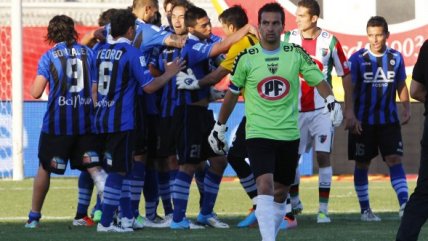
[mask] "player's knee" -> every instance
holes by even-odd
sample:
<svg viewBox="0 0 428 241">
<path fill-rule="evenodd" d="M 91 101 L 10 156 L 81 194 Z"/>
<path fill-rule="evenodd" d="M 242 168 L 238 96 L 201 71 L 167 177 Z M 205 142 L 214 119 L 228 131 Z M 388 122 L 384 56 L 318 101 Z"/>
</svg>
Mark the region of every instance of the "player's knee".
<svg viewBox="0 0 428 241">
<path fill-rule="evenodd" d="M 84 167 L 88 168 L 96 166 L 101 166 L 101 164 L 100 157 L 98 153 L 93 151 L 87 151 L 89 152 L 85 152 L 82 157 L 82 163 Z"/>
<path fill-rule="evenodd" d="M 330 160 L 330 153 L 324 152 L 317 152 L 317 160 L 320 168 L 321 167 L 327 167 L 331 165 Z"/>
<path fill-rule="evenodd" d="M 67 164 L 67 161 L 59 157 L 54 157 L 50 160 L 49 165 L 50 166 L 44 166 L 45 170 L 56 174 L 63 175 L 65 172 Z"/>
<path fill-rule="evenodd" d="M 401 163 L 401 158 L 402 160 L 401 156 L 397 155 L 392 155 L 388 156 L 385 156 L 385 160 L 386 164 L 390 167 Z"/>
</svg>

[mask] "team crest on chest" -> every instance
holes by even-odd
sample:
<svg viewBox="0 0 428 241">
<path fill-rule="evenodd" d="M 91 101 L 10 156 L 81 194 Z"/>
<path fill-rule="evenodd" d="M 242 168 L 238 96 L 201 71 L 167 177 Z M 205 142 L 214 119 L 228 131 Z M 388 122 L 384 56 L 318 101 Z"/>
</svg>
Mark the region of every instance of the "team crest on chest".
<svg viewBox="0 0 428 241">
<path fill-rule="evenodd" d="M 267 100 L 276 100 L 281 99 L 287 96 L 290 90 L 290 85 L 289 81 L 279 76 L 271 76 L 264 79 L 260 82 L 258 83 L 257 88 L 260 97 Z"/>
<path fill-rule="evenodd" d="M 277 72 L 278 68 L 278 63 L 270 63 L 272 64 L 267 64 L 268 70 L 273 74 L 275 74 Z"/>
<path fill-rule="evenodd" d="M 329 51 L 329 49 L 327 48 L 322 48 L 321 51 L 322 57 L 326 57 Z"/>
</svg>

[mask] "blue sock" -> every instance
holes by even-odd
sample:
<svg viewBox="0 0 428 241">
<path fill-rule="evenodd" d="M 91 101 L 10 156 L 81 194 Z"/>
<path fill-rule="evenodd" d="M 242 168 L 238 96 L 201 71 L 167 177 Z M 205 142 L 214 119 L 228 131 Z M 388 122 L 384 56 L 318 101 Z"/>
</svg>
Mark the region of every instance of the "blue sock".
<svg viewBox="0 0 428 241">
<path fill-rule="evenodd" d="M 87 215 L 88 208 L 90 204 L 92 194 L 94 185 L 94 183 L 92 179 L 90 174 L 86 171 L 82 171 L 79 176 L 78 183 L 78 203 L 77 207 L 76 216 L 75 218 L 78 219 L 82 218 Z"/>
<path fill-rule="evenodd" d="M 159 198 L 159 192 L 158 194 L 159 184 L 157 172 L 154 168 L 148 168 L 146 169 L 145 180 L 145 185 L 143 189 L 143 190 L 145 201 L 146 218 L 150 220 L 154 220 L 156 216 L 157 202 Z"/>
<path fill-rule="evenodd" d="M 135 212 L 132 208 L 131 205 L 131 191 L 132 173 L 128 173 L 123 180 L 122 187 L 121 191 L 120 204 L 121 217 L 125 217 L 129 219 L 133 219 Z"/>
<path fill-rule="evenodd" d="M 173 205 L 174 203 L 173 220 L 175 222 L 181 222 L 185 216 L 189 195 L 190 187 L 192 179 L 192 177 L 183 172 L 179 171 L 176 176 L 176 177 L 172 191 Z"/>
<path fill-rule="evenodd" d="M 400 206 L 408 201 L 408 189 L 406 177 L 402 164 L 401 163 L 393 166 L 389 168 L 390 172 L 390 177 L 392 186 L 396 192 L 397 196 Z"/>
<path fill-rule="evenodd" d="M 355 167 L 354 174 L 354 185 L 358 198 L 361 210 L 361 213 L 370 208 L 369 200 L 368 181 L 368 170 L 364 169 L 359 169 Z"/>
<path fill-rule="evenodd" d="M 109 227 L 113 220 L 114 211 L 115 212 L 119 205 L 119 201 L 121 196 L 122 184 L 124 177 L 119 174 L 114 172 L 110 172 L 107 177 L 103 196 L 104 196 L 104 201 L 102 207 L 102 212 L 103 212 L 100 223 L 105 227 Z"/>
<path fill-rule="evenodd" d="M 203 215 L 207 215 L 212 213 L 215 204 L 219 189 L 219 186 L 221 182 L 222 176 L 219 176 L 209 171 L 208 170 L 205 174 L 204 185 L 204 197 L 201 212 Z"/>
<path fill-rule="evenodd" d="M 201 171 L 196 171 L 195 174 L 195 179 L 200 197 L 199 200 L 199 205 L 200 209 L 202 208 L 204 197 L 204 181 L 206 173 L 209 167 L 208 165 L 205 165 L 204 169 Z"/>
<path fill-rule="evenodd" d="M 169 181 L 171 193 L 173 188 L 173 186 L 176 178 L 177 172 L 178 174 L 178 169 L 174 170 L 170 170 L 169 172 L 170 176 L 170 181 Z"/>
<path fill-rule="evenodd" d="M 161 197 L 165 215 L 171 214 L 173 211 L 172 205 L 170 183 L 169 185 L 170 179 L 170 173 L 168 172 L 158 172 L 159 180 L 159 196 Z"/>
<path fill-rule="evenodd" d="M 141 162 L 134 162 L 133 169 L 132 169 L 131 190 L 131 206 L 134 213 L 134 217 L 138 217 L 139 213 L 139 205 L 141 197 L 141 193 L 143 189 L 144 185 L 145 168 L 145 164 Z"/>
<path fill-rule="evenodd" d="M 35 220 L 35 221 L 39 221 L 41 217 L 41 213 L 30 211 L 28 215 L 28 222 L 31 222 Z"/>
</svg>

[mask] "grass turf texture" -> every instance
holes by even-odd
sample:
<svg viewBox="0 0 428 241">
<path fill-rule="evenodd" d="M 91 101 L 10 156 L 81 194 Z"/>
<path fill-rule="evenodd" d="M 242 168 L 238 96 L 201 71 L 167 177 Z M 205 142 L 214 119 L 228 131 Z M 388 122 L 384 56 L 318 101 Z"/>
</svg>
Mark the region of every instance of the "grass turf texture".
<svg viewBox="0 0 428 241">
<path fill-rule="evenodd" d="M 23 227 L 27 215 L 31 205 L 32 178 L 21 182 L 5 181 L 0 181 L 0 190 L 3 195 L 0 207 L 0 240 L 98 240 L 178 240 L 189 241 L 218 240 L 222 241 L 233 240 L 260 240 L 260 236 L 257 228 L 239 229 L 234 226 L 246 215 L 251 204 L 238 181 L 222 182 L 220 191 L 215 210 L 221 219 L 230 224 L 232 228 L 224 230 L 215 229 L 174 231 L 167 229 L 152 229 L 146 228 L 140 231 L 126 234 L 104 233 L 96 233 L 95 228 L 72 227 L 71 221 L 75 213 L 77 202 L 77 179 L 71 178 L 52 178 L 51 186 L 42 211 L 43 215 L 40 228 L 33 230 L 28 230 Z M 318 185 L 317 178 L 304 178 L 300 187 L 302 200 L 304 207 L 303 215 L 298 216 L 298 228 L 293 230 L 281 231 L 277 240 L 338 240 L 343 241 L 362 240 L 366 241 L 377 240 L 394 240 L 399 223 L 397 199 L 387 178 L 377 178 L 370 182 L 370 191 L 371 205 L 374 212 L 382 218 L 381 222 L 364 223 L 360 221 L 359 207 L 351 178 L 337 178 L 333 181 L 329 207 L 332 224 L 316 224 L 316 213 L 318 209 Z M 188 215 L 192 220 L 198 213 L 198 196 L 195 184 L 192 184 L 190 200 L 188 210 Z M 428 240 L 428 227 L 423 227 L 419 240 Z M 415 180 L 409 180 L 409 188 L 412 193 L 415 184 Z M 142 201 L 140 208 L 144 214 L 144 202 Z M 163 212 L 160 207 L 159 214 Z"/>
</svg>

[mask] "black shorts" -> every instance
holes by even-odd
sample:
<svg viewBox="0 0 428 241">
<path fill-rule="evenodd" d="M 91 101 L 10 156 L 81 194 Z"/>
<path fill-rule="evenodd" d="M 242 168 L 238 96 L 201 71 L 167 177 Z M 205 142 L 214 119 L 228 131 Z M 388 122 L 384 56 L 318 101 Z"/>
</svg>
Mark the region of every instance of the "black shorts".
<svg viewBox="0 0 428 241">
<path fill-rule="evenodd" d="M 383 157 L 390 155 L 396 155 L 403 156 L 403 145 L 401 133 L 401 128 L 399 123 L 394 124 L 374 125 L 362 125 L 363 130 L 361 135 L 356 135 L 349 132 L 348 135 L 348 160 L 355 160 L 361 162 L 365 162 L 369 161 L 378 155 L 378 149 Z"/>
<path fill-rule="evenodd" d="M 135 136 L 134 149 L 135 155 L 142 155 L 146 153 L 148 148 L 147 145 L 147 126 L 144 105 L 144 96 L 142 95 L 137 95 L 137 99 L 135 107 L 136 111 L 135 120 L 135 130 L 134 132 Z"/>
<path fill-rule="evenodd" d="M 135 135 L 134 130 L 119 132 L 102 134 L 104 138 L 104 150 L 103 150 L 105 166 L 108 172 L 122 172 L 127 173 L 131 171 L 133 160 L 133 155 L 135 143 Z"/>
<path fill-rule="evenodd" d="M 146 115 L 145 124 L 146 122 L 145 129 L 145 140 L 147 151 L 147 157 L 150 159 L 155 159 L 157 156 L 157 148 L 159 144 L 158 141 L 159 120 L 160 119 L 158 115 Z"/>
<path fill-rule="evenodd" d="M 228 159 L 231 159 L 232 157 L 239 158 L 246 158 L 249 156 L 248 155 L 245 143 L 245 133 L 246 117 L 244 116 L 241 121 L 235 134 L 235 136 L 231 146 L 228 153 Z"/>
<path fill-rule="evenodd" d="M 178 161 L 179 164 L 197 164 L 208 159 L 208 158 L 218 156 L 218 155 L 213 152 L 208 142 L 208 137 L 213 127 L 215 122 L 212 111 L 207 109 L 206 107 L 184 105 L 186 106 L 180 106 L 175 110 L 173 119 L 175 131 L 175 141 L 177 149 Z"/>
<path fill-rule="evenodd" d="M 176 154 L 176 148 L 174 138 L 174 132 L 173 117 L 161 117 L 159 120 L 157 136 L 157 156 L 163 158 Z"/>
<path fill-rule="evenodd" d="M 288 186 L 294 183 L 296 169 L 298 162 L 298 155 L 299 139 L 291 141 L 283 141 L 260 138 L 246 139 L 246 145 L 250 161 L 250 165 L 255 177 L 256 178 L 264 174 L 271 173 L 274 175 L 274 181 Z"/>
<path fill-rule="evenodd" d="M 100 141 L 99 136 L 94 134 L 78 135 L 53 135 L 42 132 L 40 136 L 38 156 L 41 163 L 44 169 L 50 172 L 62 175 L 65 171 L 69 160 L 71 169 L 85 170 L 87 168 L 95 166 L 101 166 L 102 164 L 100 155 L 102 146 L 102 142 Z"/>
</svg>

